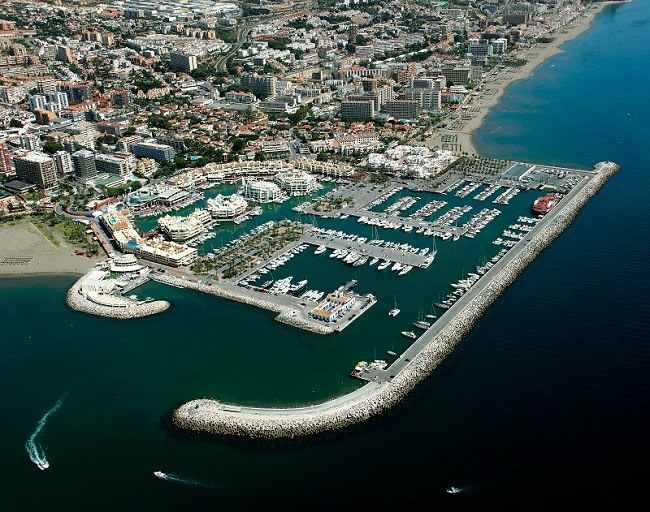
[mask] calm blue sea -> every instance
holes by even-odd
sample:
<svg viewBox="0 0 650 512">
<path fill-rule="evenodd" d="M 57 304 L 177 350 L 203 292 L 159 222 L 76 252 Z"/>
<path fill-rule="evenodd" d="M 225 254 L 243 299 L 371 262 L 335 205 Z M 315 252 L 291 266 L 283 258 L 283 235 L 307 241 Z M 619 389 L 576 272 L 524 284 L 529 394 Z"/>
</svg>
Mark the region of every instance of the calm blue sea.
<svg viewBox="0 0 650 512">
<path fill-rule="evenodd" d="M 636 1 L 606 8 L 590 30 L 564 46 L 564 52 L 541 65 L 529 79 L 512 84 L 476 135 L 475 143 L 483 155 L 588 168 L 605 158 L 619 163 L 623 168 L 584 209 L 568 230 L 547 249 L 500 298 L 446 362 L 397 409 L 377 419 L 341 433 L 298 442 L 258 443 L 188 436 L 168 427 L 168 414 L 179 402 L 202 395 L 253 403 L 303 403 L 339 394 L 359 385 L 346 375 L 356 358 L 370 358 L 394 347 L 405 324 L 389 323 L 385 314 L 397 296 L 406 318 L 414 317 L 441 279 L 433 269 L 404 279 L 375 279 L 376 271 L 343 269 L 333 279 L 341 281 L 354 277 L 379 295 L 380 303 L 341 337 L 316 337 L 277 324 L 268 313 L 152 283 L 137 293 L 170 299 L 173 305 L 164 315 L 126 323 L 86 316 L 66 309 L 63 296 L 72 278 L 0 279 L 0 401 L 4 412 L 0 427 L 0 488 L 3 511 L 90 510 L 101 511 L 334 508 L 464 510 L 514 510 L 615 507 L 626 510 L 633 497 L 643 496 L 648 455 L 650 371 L 649 183 L 650 104 L 644 99 L 650 74 L 646 61 L 650 2 Z M 472 270 L 461 245 L 440 247 L 439 269 L 459 274 Z M 64 397 L 37 437 L 36 455 L 45 453 L 51 468 L 42 472 L 30 460 L 25 444 L 43 415 Z M 314 275 L 321 264 L 303 254 L 289 270 L 299 280 L 302 267 Z M 524 213 L 531 199 L 523 196 L 511 207 Z M 154 469 L 174 475 L 168 482 L 153 478 Z M 313 276 L 314 284 L 324 290 L 329 276 Z M 494 245 L 471 245 L 488 256 Z M 446 494 L 448 486 L 460 487 L 461 494 Z"/>
</svg>

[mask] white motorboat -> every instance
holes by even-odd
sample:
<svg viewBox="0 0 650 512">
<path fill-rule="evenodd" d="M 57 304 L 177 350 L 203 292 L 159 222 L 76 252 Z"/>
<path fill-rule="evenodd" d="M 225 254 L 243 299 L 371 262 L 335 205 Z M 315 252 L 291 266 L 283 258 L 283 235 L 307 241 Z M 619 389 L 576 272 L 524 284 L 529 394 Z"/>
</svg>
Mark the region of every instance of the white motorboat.
<svg viewBox="0 0 650 512">
<path fill-rule="evenodd" d="M 413 266 L 409 265 L 407 265 L 399 271 L 398 275 L 401 276 L 405 275 L 413 269 Z"/>
</svg>

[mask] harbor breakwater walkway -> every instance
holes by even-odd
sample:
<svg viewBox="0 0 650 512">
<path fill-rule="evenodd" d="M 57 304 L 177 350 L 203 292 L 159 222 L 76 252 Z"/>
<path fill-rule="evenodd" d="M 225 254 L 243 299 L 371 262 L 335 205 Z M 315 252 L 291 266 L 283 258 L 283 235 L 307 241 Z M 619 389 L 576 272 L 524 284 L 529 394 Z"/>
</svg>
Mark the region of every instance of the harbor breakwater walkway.
<svg viewBox="0 0 650 512">
<path fill-rule="evenodd" d="M 151 278 L 155 281 L 180 288 L 190 289 L 214 295 L 218 297 L 246 304 L 277 313 L 276 321 L 318 334 L 330 334 L 335 332 L 333 327 L 298 314 L 296 307 L 297 298 L 288 296 L 274 296 L 272 300 L 266 300 L 259 293 L 225 282 L 204 283 L 172 276 L 167 274 L 152 273 Z M 282 305 L 281 300 L 287 303 Z"/>
<path fill-rule="evenodd" d="M 444 323 L 437 322 L 419 338 L 424 342 L 415 355 L 386 381 L 368 383 L 354 392 L 313 406 L 289 408 L 256 408 L 223 403 L 213 399 L 199 399 L 186 402 L 172 413 L 172 422 L 180 428 L 221 435 L 261 438 L 289 438 L 307 436 L 346 427 L 378 415 L 399 403 L 413 388 L 439 365 L 469 331 L 487 309 L 497 298 L 545 248 L 567 228 L 581 209 L 620 168 L 612 162 L 601 162 L 594 167 L 593 177 L 578 184 L 539 224 L 535 234 L 525 238 L 504 256 L 502 265 L 497 272 L 486 274 L 476 285 L 472 295 L 457 308 L 452 308 L 443 315 Z"/>
</svg>

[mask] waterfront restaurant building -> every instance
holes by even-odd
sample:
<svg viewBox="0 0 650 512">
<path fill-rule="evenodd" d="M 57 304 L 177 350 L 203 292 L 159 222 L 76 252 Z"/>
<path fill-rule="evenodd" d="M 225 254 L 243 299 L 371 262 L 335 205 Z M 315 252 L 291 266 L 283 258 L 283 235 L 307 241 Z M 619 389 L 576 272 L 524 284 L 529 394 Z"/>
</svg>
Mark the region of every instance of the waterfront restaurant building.
<svg viewBox="0 0 650 512">
<path fill-rule="evenodd" d="M 356 302 L 355 297 L 337 293 L 328 294 L 323 302 L 310 311 L 310 316 L 314 319 L 329 323 L 335 322 L 342 317 L 353 307 Z"/>
</svg>

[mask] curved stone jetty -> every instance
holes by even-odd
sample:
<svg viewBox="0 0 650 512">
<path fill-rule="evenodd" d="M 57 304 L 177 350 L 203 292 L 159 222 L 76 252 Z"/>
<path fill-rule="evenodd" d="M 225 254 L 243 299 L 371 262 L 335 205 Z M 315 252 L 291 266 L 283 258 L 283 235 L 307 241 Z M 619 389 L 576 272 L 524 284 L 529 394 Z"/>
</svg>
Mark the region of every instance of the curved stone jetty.
<svg viewBox="0 0 650 512">
<path fill-rule="evenodd" d="M 139 302 L 109 295 L 104 296 L 100 293 L 90 294 L 83 294 L 81 287 L 87 276 L 80 277 L 68 291 L 66 295 L 66 303 L 74 310 L 98 316 L 120 319 L 128 319 L 144 317 L 163 312 L 170 307 L 170 303 L 166 301 L 160 300 L 148 302 Z"/>
<path fill-rule="evenodd" d="M 352 393 L 312 406 L 292 408 L 254 408 L 222 403 L 212 399 L 200 399 L 187 402 L 173 412 L 172 420 L 177 427 L 191 430 L 223 435 L 259 438 L 289 438 L 312 435 L 349 426 L 377 415 L 400 402 L 415 385 L 426 377 L 439 365 L 496 299 L 536 257 L 547 246 L 566 229 L 578 212 L 620 168 L 612 162 L 601 162 L 595 166 L 595 171 L 588 181 L 577 186 L 536 227 L 530 240 L 523 240 L 512 250 L 489 272 L 477 283 L 478 291 L 470 297 L 463 297 L 442 317 L 452 314 L 440 329 L 435 325 L 425 333 L 426 344 L 409 363 L 388 382 L 370 382 Z"/>
</svg>

